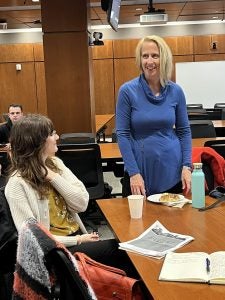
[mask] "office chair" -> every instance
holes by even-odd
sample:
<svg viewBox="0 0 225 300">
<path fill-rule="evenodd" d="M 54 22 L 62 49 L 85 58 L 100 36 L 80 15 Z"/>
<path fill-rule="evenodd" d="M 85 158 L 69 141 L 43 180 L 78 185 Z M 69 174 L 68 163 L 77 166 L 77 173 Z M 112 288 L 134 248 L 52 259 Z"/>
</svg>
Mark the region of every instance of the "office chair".
<svg viewBox="0 0 225 300">
<path fill-rule="evenodd" d="M 205 176 L 205 180 L 207 185 L 207 188 L 209 189 L 205 190 L 206 195 L 210 193 L 209 192 L 213 190 L 215 186 L 214 185 L 214 175 L 211 167 L 209 163 L 208 162 L 203 160 L 202 163 L 202 170 Z"/>
<path fill-rule="evenodd" d="M 206 110 L 207 109 L 203 109 L 198 108 L 194 109 L 188 109 L 187 111 L 189 120 L 202 120 L 209 119 L 209 116 Z"/>
<path fill-rule="evenodd" d="M 213 120 L 221 120 L 222 118 L 222 109 L 220 108 L 207 108 L 206 110 L 208 115 L 208 119 Z"/>
<path fill-rule="evenodd" d="M 216 132 L 213 124 L 211 120 L 191 120 L 189 121 L 191 130 L 192 138 L 201 138 L 216 137 Z"/>
<path fill-rule="evenodd" d="M 91 143 L 95 143 L 95 134 L 91 133 L 87 133 L 83 132 L 85 133 L 67 133 L 61 134 L 59 140 L 59 144 L 80 144 Z"/>
<path fill-rule="evenodd" d="M 76 299 L 85 300 L 92 299 L 89 294 L 87 290 L 86 286 L 84 282 L 81 278 L 79 274 L 74 268 L 71 262 L 65 254 L 65 252 L 61 249 L 54 248 L 45 256 L 48 267 L 54 268 L 55 273 L 57 278 L 56 284 L 52 287 L 52 292 L 57 299 L 75 300 Z"/>
<path fill-rule="evenodd" d="M 221 109 L 225 108 L 225 103 L 221 103 L 223 102 L 219 103 L 215 103 L 214 105 L 214 108 L 221 108 Z"/>
<path fill-rule="evenodd" d="M 91 296 L 91 291 L 81 277 L 77 269 L 77 265 L 75 259 L 69 251 L 64 246 L 64 245 L 56 241 L 52 235 L 44 226 L 37 222 L 33 217 L 24 222 L 20 229 L 20 234 L 18 240 L 18 247 L 13 292 L 15 299 L 39 299 L 74 300 L 78 299 L 85 300 L 93 299 Z M 26 262 L 27 259 L 29 263 Z"/>
<path fill-rule="evenodd" d="M 210 147 L 212 148 L 219 154 L 224 158 L 225 158 L 225 140 L 209 140 L 204 143 L 204 147 Z"/>
<path fill-rule="evenodd" d="M 117 161 L 113 162 L 112 170 L 113 170 L 115 176 L 118 177 L 123 177 L 124 175 L 124 163 L 121 161 Z M 112 134 L 112 141 L 113 143 L 117 143 L 117 137 L 115 129 L 113 129 Z"/>
<path fill-rule="evenodd" d="M 92 227 L 96 228 L 91 220 L 98 222 L 104 219 L 95 201 L 96 199 L 105 198 L 111 198 L 111 194 L 112 188 L 108 184 L 104 182 L 100 149 L 99 145 L 96 143 L 91 143 L 87 144 L 59 144 L 58 149 L 57 156 L 62 159 L 65 165 L 82 181 L 86 188 L 89 194 L 89 204 L 86 212 L 79 214 L 84 222 Z"/>
<path fill-rule="evenodd" d="M 225 120 L 225 109 L 224 107 L 221 111 L 221 120 Z"/>
<path fill-rule="evenodd" d="M 203 108 L 203 104 L 198 104 L 192 103 L 194 104 L 186 104 L 186 106 L 188 110 L 191 109 L 202 109 Z"/>
<path fill-rule="evenodd" d="M 1 174 L 4 174 L 4 176 L 6 172 L 10 165 L 10 158 L 8 154 L 9 153 L 5 151 L 1 151 L 3 152 L 0 152 L 0 158 L 1 170 Z"/>
<path fill-rule="evenodd" d="M 0 299 L 11 300 L 12 294 L 13 280 L 14 276 L 13 275 L 15 267 L 18 235 L 12 219 L 11 213 L 9 208 L 8 203 L 4 194 L 4 188 L 0 188 L 0 221 L 1 219 L 0 226 Z"/>
</svg>

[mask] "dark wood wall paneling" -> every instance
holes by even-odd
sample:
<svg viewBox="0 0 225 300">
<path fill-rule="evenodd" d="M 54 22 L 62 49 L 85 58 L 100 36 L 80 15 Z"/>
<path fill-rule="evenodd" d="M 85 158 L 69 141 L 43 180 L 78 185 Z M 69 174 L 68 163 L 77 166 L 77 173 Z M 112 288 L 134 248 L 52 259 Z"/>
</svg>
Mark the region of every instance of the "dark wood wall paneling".
<svg viewBox="0 0 225 300">
<path fill-rule="evenodd" d="M 19 102 L 23 104 L 25 111 L 47 113 L 47 104 L 45 88 L 44 61 L 43 44 L 16 44 L 14 45 L 0 45 L 0 78 L 6 79 L 0 81 L 1 98 L 0 107 L 0 111 L 4 112 L 10 102 Z M 139 39 L 131 40 L 110 40 L 104 41 L 104 46 L 99 46 L 89 47 L 93 60 L 93 73 L 90 79 L 94 87 L 95 109 L 96 114 L 101 114 L 114 113 L 119 87 L 125 82 L 137 76 L 139 71 L 135 63 L 135 49 Z M 208 35 L 204 36 L 165 37 L 165 39 L 172 51 L 174 62 L 185 62 L 200 61 L 225 60 L 225 35 Z M 56 114 L 67 103 L 71 109 L 65 113 L 60 114 L 60 122 L 63 122 L 65 117 L 69 113 L 72 120 L 74 111 L 78 111 L 82 108 L 79 105 L 83 98 L 88 97 L 85 93 L 85 86 L 82 86 L 82 73 L 87 72 L 87 68 L 81 69 L 77 72 L 78 65 L 75 65 L 74 72 L 64 69 L 63 73 L 52 69 L 51 79 L 53 84 L 59 80 L 63 80 L 65 85 L 60 95 L 62 99 L 60 107 L 55 107 L 53 101 L 51 110 Z M 80 53 L 77 49 L 77 43 L 72 41 L 71 32 L 63 38 L 71 40 L 70 46 L 72 51 L 68 49 L 68 56 L 61 58 L 61 53 L 55 54 L 59 64 L 62 69 L 65 60 L 69 63 L 72 58 Z M 79 94 L 78 101 L 74 102 L 70 99 L 67 89 L 77 85 L 81 85 L 82 93 Z M 16 71 L 15 66 L 16 63 L 22 63 L 22 71 Z M 115 125 L 114 119 L 109 126 L 108 135 Z M 216 42 L 216 49 L 212 49 L 212 42 Z M 80 61 L 87 59 L 87 52 L 85 56 L 80 58 Z M 173 78 L 171 79 L 175 80 L 176 76 L 174 67 Z M 81 117 L 87 119 L 91 116 L 87 115 Z M 63 43 L 63 40 L 59 40 L 58 43 Z M 49 56 L 51 53 L 51 48 L 49 48 Z M 55 94 L 54 87 L 51 92 Z M 91 108 L 87 106 L 87 112 Z"/>
<path fill-rule="evenodd" d="M 93 69 L 95 105 L 95 110 L 96 114 L 111 114 L 115 113 L 115 93 L 114 80 L 115 74 L 114 76 L 113 55 L 113 41 L 109 40 L 104 41 L 104 46 L 95 46 L 91 47 L 93 62 Z M 112 130 L 115 126 L 115 119 L 113 118 L 107 125 L 106 135 L 111 135 Z"/>
<path fill-rule="evenodd" d="M 69 0 L 65 1 L 57 0 L 52 1 L 46 0 L 42 0 L 41 5 L 43 34 L 43 42 L 45 61 L 46 86 L 48 115 L 52 119 L 59 134 L 66 132 L 95 132 L 95 114 L 93 102 L 94 102 L 94 97 L 90 82 L 94 76 L 91 73 L 92 68 L 90 68 L 91 54 L 88 45 L 88 35 L 87 31 L 89 19 L 88 18 L 88 0 Z"/>
<path fill-rule="evenodd" d="M 42 102 L 44 107 L 46 102 L 46 98 L 44 97 L 45 89 L 43 80 L 44 76 L 43 72 L 36 73 L 36 63 L 34 55 L 34 48 L 37 47 L 42 48 L 42 44 L 38 45 L 30 44 L 10 44 L 6 45 L 0 45 L 0 89 L 1 93 L 0 110 L 2 113 L 7 111 L 8 105 L 11 103 L 18 103 L 22 104 L 25 113 L 32 112 L 30 113 L 38 112 L 39 102 Z M 16 70 L 16 64 L 21 64 L 21 70 L 19 71 Z M 40 112 L 42 113 L 47 112 L 43 108 Z M 37 80 L 37 78 L 42 78 L 42 81 Z M 38 90 L 43 91 L 38 93 Z M 43 57 L 42 59 L 42 65 L 43 63 Z"/>
</svg>

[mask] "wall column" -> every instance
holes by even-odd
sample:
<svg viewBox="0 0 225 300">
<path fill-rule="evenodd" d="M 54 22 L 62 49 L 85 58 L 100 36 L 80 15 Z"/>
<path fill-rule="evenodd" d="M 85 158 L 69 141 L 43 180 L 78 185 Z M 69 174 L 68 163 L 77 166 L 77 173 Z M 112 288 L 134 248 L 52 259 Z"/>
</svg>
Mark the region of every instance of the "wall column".
<svg viewBox="0 0 225 300">
<path fill-rule="evenodd" d="M 43 41 L 45 68 L 48 115 L 54 123 L 55 127 L 59 134 L 67 132 L 95 132 L 95 111 L 92 81 L 93 81 L 91 52 L 88 43 L 89 9 L 89 0 L 42 0 L 41 2 Z"/>
</svg>

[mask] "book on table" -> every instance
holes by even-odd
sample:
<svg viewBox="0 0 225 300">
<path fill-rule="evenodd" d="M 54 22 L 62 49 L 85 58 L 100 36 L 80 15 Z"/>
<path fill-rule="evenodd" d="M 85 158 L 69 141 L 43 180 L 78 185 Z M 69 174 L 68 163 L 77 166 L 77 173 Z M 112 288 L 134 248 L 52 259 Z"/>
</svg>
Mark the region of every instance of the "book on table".
<svg viewBox="0 0 225 300">
<path fill-rule="evenodd" d="M 225 251 L 220 251 L 209 254 L 202 252 L 177 253 L 171 252 L 166 255 L 159 277 L 159 280 L 169 281 L 192 282 L 196 282 L 214 284 L 225 284 Z"/>
</svg>

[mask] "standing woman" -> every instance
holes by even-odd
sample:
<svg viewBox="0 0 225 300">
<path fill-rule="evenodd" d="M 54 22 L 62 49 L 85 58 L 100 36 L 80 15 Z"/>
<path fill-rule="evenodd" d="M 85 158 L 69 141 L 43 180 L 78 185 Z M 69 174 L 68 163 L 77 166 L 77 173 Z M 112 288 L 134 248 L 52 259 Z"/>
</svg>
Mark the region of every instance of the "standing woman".
<svg viewBox="0 0 225 300">
<path fill-rule="evenodd" d="M 191 134 L 186 107 L 186 103 L 184 94 L 180 86 L 170 80 L 172 71 L 172 55 L 168 46 L 162 38 L 154 35 L 143 38 L 138 44 L 136 50 L 136 62 L 141 72 L 140 76 L 122 85 L 119 91 L 116 112 L 116 132 L 125 167 L 125 171 L 123 185 L 123 196 L 130 194 L 142 194 L 146 196 L 153 194 L 165 192 L 180 193 L 184 190 L 185 194 L 190 191 L 191 183 Z"/>
<path fill-rule="evenodd" d="M 12 128 L 10 139 L 11 147 L 11 170 L 8 182 L 5 188 L 5 193 L 16 228 L 19 232 L 24 221 L 30 218 L 34 218 L 48 229 L 54 236 L 56 240 L 62 243 L 73 253 L 77 251 L 84 252 L 93 259 L 105 264 L 124 269 L 132 277 L 137 275 L 125 251 L 119 250 L 118 245 L 115 239 L 106 240 L 100 241 L 97 233 L 88 233 L 77 213 L 86 211 L 89 199 L 88 192 L 83 184 L 64 164 L 60 159 L 56 157 L 58 136 L 50 119 L 42 115 L 30 114 L 18 120 Z"/>
</svg>

